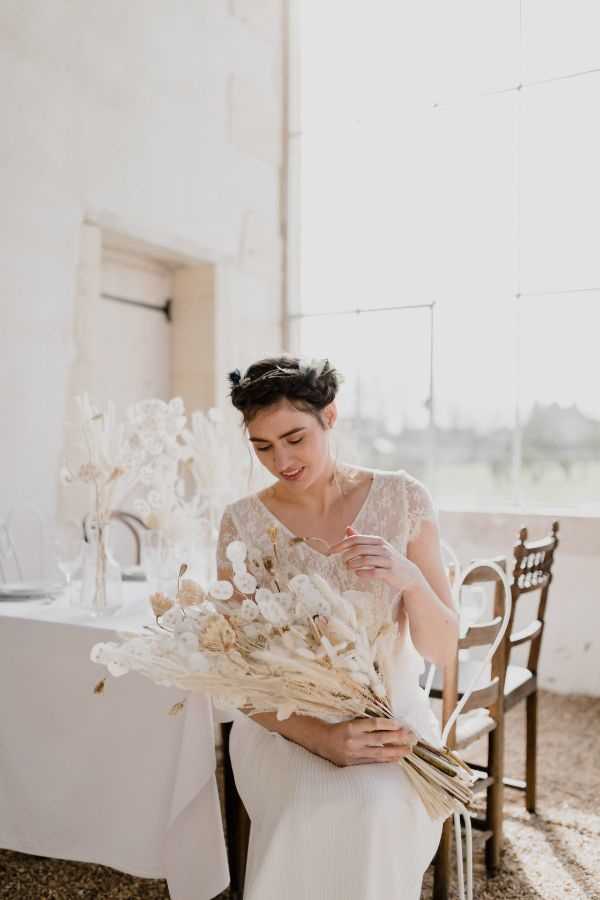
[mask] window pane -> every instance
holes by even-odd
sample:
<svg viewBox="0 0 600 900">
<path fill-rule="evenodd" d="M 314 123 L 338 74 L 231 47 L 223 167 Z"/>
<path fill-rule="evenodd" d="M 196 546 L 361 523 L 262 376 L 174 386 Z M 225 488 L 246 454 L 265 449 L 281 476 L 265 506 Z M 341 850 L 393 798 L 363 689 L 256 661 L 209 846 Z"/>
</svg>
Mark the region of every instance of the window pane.
<svg viewBox="0 0 600 900">
<path fill-rule="evenodd" d="M 600 512 L 600 366 L 598 354 L 598 335 L 600 331 L 600 292 L 596 294 L 523 299 L 520 308 L 520 414 L 522 426 L 522 500 L 528 504 L 534 503 L 555 507 L 579 505 L 581 509 Z"/>
<path fill-rule="evenodd" d="M 441 303 L 436 318 L 436 359 L 435 382 L 436 410 L 436 444 L 435 455 L 436 491 L 441 501 L 450 507 L 467 505 L 476 508 L 511 504 L 514 498 L 512 463 L 512 439 L 515 416 L 515 357 L 516 339 L 513 298 L 496 299 L 494 304 L 453 303 L 445 306 Z"/>
<path fill-rule="evenodd" d="M 432 170 L 435 204 L 430 227 L 430 266 L 435 274 L 435 298 L 445 305 L 469 297 L 476 305 L 514 295 L 516 288 L 517 202 L 516 139 L 516 96 L 511 94 L 439 109 L 434 136 L 434 165 Z"/>
<path fill-rule="evenodd" d="M 523 5 L 523 54 L 524 82 L 552 78 L 600 66 L 600 47 L 598 39 L 600 28 L 600 6 L 597 0 L 527 0 Z"/>
<path fill-rule="evenodd" d="M 385 0 L 377 4 L 379 15 L 369 14 L 366 21 L 364 3 L 329 0 L 326 4 L 309 3 L 301 5 L 303 46 L 301 85 L 302 103 L 301 264 L 302 306 L 305 311 L 351 309 L 397 304 L 403 296 L 426 296 L 424 281 L 428 274 L 428 235 L 431 219 L 428 195 L 431 165 L 424 165 L 424 155 L 431 149 L 432 95 L 424 86 L 432 68 L 421 50 L 430 44 L 419 7 Z"/>
<path fill-rule="evenodd" d="M 424 6 L 429 8 L 430 28 L 427 44 L 435 70 L 434 87 L 436 100 L 441 102 L 458 100 L 465 95 L 472 96 L 485 92 L 510 88 L 519 82 L 519 0 L 452 0 L 432 0 Z"/>
<path fill-rule="evenodd" d="M 600 100 L 600 74 L 541 86 L 522 91 L 521 177 L 521 203 L 522 291 L 548 291 L 600 287 L 600 256 L 598 252 L 598 210 L 600 206 L 600 179 L 598 175 L 598 161 L 600 157 L 600 131 L 597 124 L 597 111 Z"/>
<path fill-rule="evenodd" d="M 341 388 L 338 402 L 340 421 L 336 436 L 340 457 L 350 462 L 385 469 L 405 468 L 415 474 L 423 474 L 428 462 L 429 444 L 430 344 L 430 313 L 428 309 L 420 309 L 347 316 L 329 316 L 300 319 L 299 325 L 302 353 L 309 356 L 328 357 L 344 375 L 345 381 Z"/>
</svg>

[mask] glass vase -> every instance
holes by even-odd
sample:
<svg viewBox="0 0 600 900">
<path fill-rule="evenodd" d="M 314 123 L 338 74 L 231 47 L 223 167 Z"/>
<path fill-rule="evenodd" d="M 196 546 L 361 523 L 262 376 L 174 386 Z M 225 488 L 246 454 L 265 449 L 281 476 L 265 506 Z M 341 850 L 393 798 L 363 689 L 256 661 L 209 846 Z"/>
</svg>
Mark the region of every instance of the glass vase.
<svg viewBox="0 0 600 900">
<path fill-rule="evenodd" d="M 112 615 L 122 607 L 122 583 L 120 567 L 109 551 L 109 523 L 93 519 L 88 522 L 87 531 L 87 541 L 84 558 L 81 601 L 81 606 L 90 611 L 94 616 Z"/>
</svg>

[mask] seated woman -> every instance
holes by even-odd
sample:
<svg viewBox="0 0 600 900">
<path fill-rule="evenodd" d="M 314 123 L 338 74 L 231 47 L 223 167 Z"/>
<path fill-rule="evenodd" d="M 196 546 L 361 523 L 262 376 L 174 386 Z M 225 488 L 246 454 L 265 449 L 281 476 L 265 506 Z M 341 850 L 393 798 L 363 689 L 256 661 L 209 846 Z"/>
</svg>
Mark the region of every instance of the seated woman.
<svg viewBox="0 0 600 900">
<path fill-rule="evenodd" d="M 242 412 L 248 436 L 259 460 L 277 480 L 270 488 L 227 506 L 221 524 L 218 553 L 219 577 L 232 577 L 225 552 L 228 542 L 240 540 L 264 557 L 272 550 L 270 534 L 276 526 L 278 563 L 293 570 L 317 572 L 340 590 L 366 590 L 373 596 L 373 615 L 390 604 L 399 626 L 393 700 L 394 719 L 358 719 L 333 725 L 311 717 L 295 715 L 278 722 L 274 713 L 237 717 L 231 733 L 230 750 L 237 788 L 252 821 L 244 900 L 419 900 L 423 874 L 437 849 L 443 823 L 431 820 L 402 768 L 394 764 L 409 751 L 417 736 L 439 743 L 438 725 L 418 681 L 424 658 L 443 666 L 455 651 L 459 627 L 442 561 L 435 515 L 427 489 L 404 471 L 384 472 L 335 463 L 329 442 L 336 420 L 337 373 L 327 360 L 304 366 L 296 357 L 264 359 L 250 366 L 243 379 L 238 371 L 230 375 L 232 403 Z"/>
</svg>

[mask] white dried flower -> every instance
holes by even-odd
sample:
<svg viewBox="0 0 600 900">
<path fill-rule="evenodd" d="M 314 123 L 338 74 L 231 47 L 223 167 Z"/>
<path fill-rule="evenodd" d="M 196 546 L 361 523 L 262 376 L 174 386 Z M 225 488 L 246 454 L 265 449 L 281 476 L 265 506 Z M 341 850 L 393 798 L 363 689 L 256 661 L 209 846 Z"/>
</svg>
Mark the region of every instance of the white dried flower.
<svg viewBox="0 0 600 900">
<path fill-rule="evenodd" d="M 324 358 L 315 358 L 301 357 L 299 360 L 299 368 L 302 370 L 307 372 L 314 371 L 317 377 L 321 376 L 327 364 L 327 360 Z"/>
<path fill-rule="evenodd" d="M 237 540 L 228 544 L 226 551 L 226 557 L 234 566 L 243 564 L 247 554 L 247 548 L 244 542 Z"/>
<path fill-rule="evenodd" d="M 309 576 L 305 574 L 297 574 L 289 580 L 289 588 L 298 594 L 304 590 L 311 589 L 313 586 L 312 582 Z"/>
<path fill-rule="evenodd" d="M 67 466 L 63 465 L 60 470 L 59 475 L 60 484 L 63 486 L 69 486 L 73 484 L 75 479 L 73 475 Z"/>
<path fill-rule="evenodd" d="M 214 599 L 223 601 L 228 600 L 232 597 L 234 592 L 233 587 L 229 581 L 221 580 L 213 583 L 209 589 L 209 593 Z"/>
<path fill-rule="evenodd" d="M 256 577 L 245 571 L 241 574 L 236 574 L 233 580 L 235 585 L 241 593 L 248 594 L 252 594 L 256 590 L 257 584 Z"/>
<path fill-rule="evenodd" d="M 245 622 L 253 622 L 258 618 L 260 610 L 257 604 L 248 598 L 245 598 L 239 609 L 239 617 Z"/>
</svg>

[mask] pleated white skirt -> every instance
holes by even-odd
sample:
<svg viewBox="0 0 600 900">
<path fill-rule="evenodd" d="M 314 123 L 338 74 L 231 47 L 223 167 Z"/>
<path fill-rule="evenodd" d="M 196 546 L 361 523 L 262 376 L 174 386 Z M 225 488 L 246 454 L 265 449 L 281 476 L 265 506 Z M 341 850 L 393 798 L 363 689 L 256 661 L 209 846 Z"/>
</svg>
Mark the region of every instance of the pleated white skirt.
<svg viewBox="0 0 600 900">
<path fill-rule="evenodd" d="M 442 823 L 431 820 L 403 770 L 395 764 L 372 764 L 339 768 L 243 716 L 232 725 L 230 750 L 236 785 L 252 822 L 244 895 L 244 900 L 419 900 L 423 874 L 435 854 L 441 834 Z"/>
</svg>

